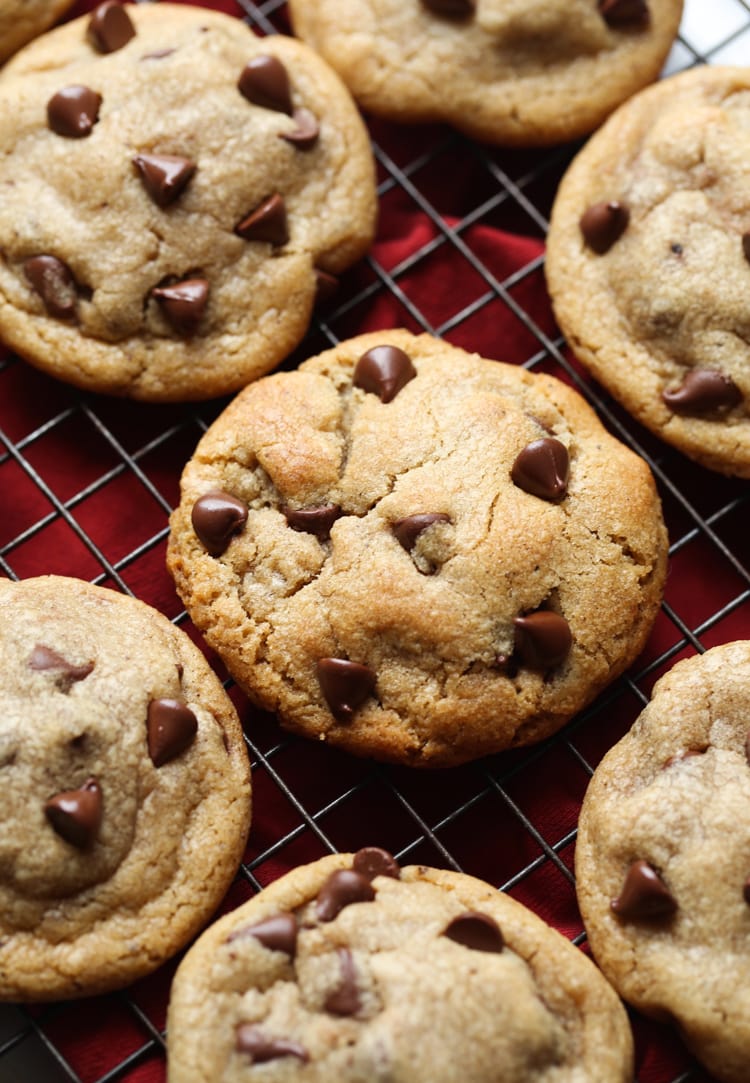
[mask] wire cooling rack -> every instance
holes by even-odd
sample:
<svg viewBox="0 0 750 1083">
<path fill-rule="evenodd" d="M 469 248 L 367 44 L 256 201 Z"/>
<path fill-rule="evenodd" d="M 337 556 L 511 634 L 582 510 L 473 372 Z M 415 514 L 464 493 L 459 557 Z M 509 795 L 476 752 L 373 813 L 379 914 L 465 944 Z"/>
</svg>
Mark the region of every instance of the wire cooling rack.
<svg viewBox="0 0 750 1083">
<path fill-rule="evenodd" d="M 231 908 L 288 869 L 329 852 L 373 844 L 387 847 L 404 863 L 423 863 L 476 874 L 526 903 L 585 950 L 585 937 L 575 900 L 572 862 L 580 803 L 593 768 L 644 707 L 654 681 L 679 658 L 750 634 L 750 559 L 747 542 L 749 484 L 709 474 L 636 426 L 570 359 L 551 315 L 542 277 L 546 223 L 557 183 L 577 147 L 514 153 L 478 145 L 441 126 L 403 127 L 369 122 L 379 174 L 381 226 L 371 255 L 348 274 L 334 305 L 316 320 L 289 365 L 355 333 L 392 326 L 429 331 L 465 348 L 559 376 L 582 391 L 610 430 L 648 460 L 659 485 L 671 541 L 670 573 L 663 606 L 646 650 L 634 667 L 560 734 L 536 748 L 497 756 L 456 770 L 424 773 L 375 765 L 284 735 L 271 717 L 252 710 L 232 682 L 226 682 L 245 724 L 254 778 L 254 823 L 245 860 L 223 907 Z M 196 443 L 225 401 L 196 406 L 146 406 L 78 393 L 0 351 L 0 572 L 14 579 L 49 573 L 72 575 L 130 593 L 160 609 L 195 637 L 164 567 L 169 512 L 177 500 L 179 476 Z M 127 991 L 89 1000 L 40 1006 L 0 1005 L 0 1083 L 163 1083 L 165 1076 L 164 1024 L 173 962 Z M 665 69 L 670 74 L 695 63 L 750 63 L 750 4 L 742 0 L 687 1 L 681 31 Z M 710 1079 L 691 1058 L 673 1030 L 633 1015 L 639 1083 L 706 1083 Z M 210 4 L 243 18 L 260 34 L 290 31 L 283 1 Z M 81 0 L 74 15 L 94 5 Z"/>
</svg>

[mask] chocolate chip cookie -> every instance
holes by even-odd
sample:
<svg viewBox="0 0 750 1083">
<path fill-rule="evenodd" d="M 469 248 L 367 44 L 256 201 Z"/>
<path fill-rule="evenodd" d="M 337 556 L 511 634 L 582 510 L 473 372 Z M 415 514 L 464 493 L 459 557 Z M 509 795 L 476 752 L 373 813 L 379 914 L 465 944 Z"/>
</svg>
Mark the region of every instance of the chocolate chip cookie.
<svg viewBox="0 0 750 1083">
<path fill-rule="evenodd" d="M 478 140 L 511 145 L 546 145 L 578 137 L 594 129 L 616 106 L 657 76 L 679 27 L 683 0 L 324 0 L 288 0 L 295 33 L 314 47 L 337 70 L 365 110 L 398 121 L 445 121 Z"/>
<path fill-rule="evenodd" d="M 233 877 L 242 855 L 250 820 L 249 766 L 241 728 L 230 700 L 198 649 L 162 615 L 135 599 L 73 579 L 51 576 L 16 582 L 0 579 L 0 644 L 3 709 L 0 734 L 0 1000 L 49 1000 L 87 995 L 122 986 L 151 971 L 181 947 L 210 919 Z"/>
<path fill-rule="evenodd" d="M 73 0 L 0 0 L 0 64 L 24 45 L 49 28 L 66 10 L 72 6 Z"/>
<path fill-rule="evenodd" d="M 632 1079 L 632 1041 L 624 1007 L 590 961 L 567 940 L 510 897 L 469 876 L 422 867 L 400 868 L 386 851 L 370 847 L 353 854 L 336 855 L 294 870 L 206 931 L 181 964 L 173 984 L 168 1023 L 169 1083 L 225 1083 L 256 1078 L 357 1081 L 389 1080 L 393 1083 L 493 1083 L 498 1079 L 544 1083 L 625 1083 Z"/>
<path fill-rule="evenodd" d="M 655 686 L 652 700 L 630 731 L 605 757 L 593 776 L 582 809 L 576 853 L 578 897 L 592 949 L 604 972 L 623 997 L 645 1013 L 676 1022 L 686 1042 L 716 1078 L 727 1083 L 745 1083 L 750 1055 L 750 1026 L 746 977 L 750 945 L 750 642 L 738 640 L 677 663 Z"/>
<path fill-rule="evenodd" d="M 750 288 L 750 181 L 744 164 L 750 153 L 750 70 L 700 67 L 650 87 L 621 108 L 581 151 L 563 180 L 554 205 L 548 239 L 547 278 L 558 321 L 577 356 L 625 407 L 655 434 L 706 467 L 728 474 L 750 477 L 750 318 L 746 301 Z"/>
<path fill-rule="evenodd" d="M 240 20 L 204 9 L 160 3 L 122 6 L 110 3 L 36 41 L 4 67 L 0 88 L 0 338 L 24 357 L 50 374 L 91 390 L 155 401 L 202 399 L 235 390 L 280 363 L 307 330 L 320 280 L 327 283 L 362 255 L 372 239 L 376 205 L 372 154 L 365 128 L 345 86 L 307 46 L 281 35 L 260 39 Z"/>
<path fill-rule="evenodd" d="M 379 759 L 417 765 L 448 765 L 539 739 L 555 731 L 638 656 L 656 615 L 665 574 L 666 537 L 654 483 L 644 462 L 606 433 L 582 397 L 558 380 L 466 353 L 431 336 L 386 330 L 352 339 L 291 371 L 270 376 L 246 388 L 208 430 L 183 473 L 181 504 L 172 516 L 168 561 L 179 591 L 193 620 L 248 694 L 294 731 Z"/>
</svg>

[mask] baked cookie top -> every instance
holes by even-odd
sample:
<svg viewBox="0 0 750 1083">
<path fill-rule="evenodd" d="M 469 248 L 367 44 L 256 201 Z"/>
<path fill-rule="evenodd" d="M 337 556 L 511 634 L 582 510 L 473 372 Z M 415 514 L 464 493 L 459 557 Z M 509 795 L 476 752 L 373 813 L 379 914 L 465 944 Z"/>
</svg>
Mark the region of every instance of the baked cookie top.
<svg viewBox="0 0 750 1083">
<path fill-rule="evenodd" d="M 173 984 L 168 1021 L 169 1083 L 232 1083 L 257 1079 L 326 1081 L 387 1080 L 391 1083 L 489 1083 L 501 1079 L 539 1083 L 625 1083 L 632 1079 L 632 1039 L 623 1006 L 589 959 L 568 941 L 512 898 L 469 876 L 422 867 L 400 868 L 385 851 L 370 847 L 355 854 L 336 855 L 294 870 L 206 931 L 181 964 Z"/>
<path fill-rule="evenodd" d="M 688 1044 L 716 1078 L 729 1083 L 745 1083 L 750 1055 L 750 1022 L 746 975 L 750 948 L 750 668 L 750 642 L 738 640 L 676 664 L 655 686 L 652 700 L 628 734 L 603 758 L 592 779 L 582 807 L 576 853 L 578 899 L 592 949 L 603 971 L 624 998 L 649 1015 L 675 1021 Z"/>
<path fill-rule="evenodd" d="M 52 576 L 16 582 L 0 579 L 0 682 L 4 707 L 0 728 L 0 1000 L 51 1000 L 85 995 L 123 986 L 152 970 L 181 947 L 208 921 L 232 880 L 243 852 L 250 819 L 249 767 L 241 729 L 234 707 L 199 650 L 161 614 L 135 599 L 78 580 Z"/>
<path fill-rule="evenodd" d="M 750 478 L 750 318 L 746 301 L 750 287 L 750 178 L 745 164 L 750 154 L 750 70 L 701 67 L 669 79 L 645 91 L 623 106 L 580 152 L 561 183 L 551 217 L 547 255 L 547 278 L 556 316 L 575 353 L 636 418 L 663 439 L 708 468 Z"/>
<path fill-rule="evenodd" d="M 52 374 L 86 389 L 150 400 L 193 400 L 230 392 L 277 365 L 296 345 L 307 329 L 321 275 L 337 275 L 362 255 L 372 239 L 376 207 L 373 158 L 365 128 L 346 88 L 328 66 L 304 44 L 278 36 L 258 38 L 241 20 L 207 10 L 160 3 L 120 6 L 113 3 L 44 36 L 13 58 L 0 78 L 0 336 L 22 356 Z"/>
<path fill-rule="evenodd" d="M 181 503 L 172 516 L 168 563 L 192 619 L 249 695 L 293 730 L 376 758 L 417 765 L 448 765 L 542 738 L 557 729 L 637 656 L 655 619 L 665 573 L 666 539 L 658 497 L 647 465 L 607 433 L 580 396 L 558 380 L 467 353 L 433 337 L 394 330 L 356 337 L 290 371 L 265 378 L 241 392 L 204 436 L 183 473 Z"/>
<path fill-rule="evenodd" d="M 399 121 L 445 121 L 474 138 L 498 144 L 546 145 L 574 138 L 593 130 L 622 101 L 656 77 L 678 30 L 683 0 L 315 0 L 288 0 L 294 32 L 318 50 L 340 74 L 364 109 Z"/>
<path fill-rule="evenodd" d="M 22 46 L 47 29 L 72 5 L 73 0 L 0 0 L 0 63 L 2 63 Z"/>
</svg>

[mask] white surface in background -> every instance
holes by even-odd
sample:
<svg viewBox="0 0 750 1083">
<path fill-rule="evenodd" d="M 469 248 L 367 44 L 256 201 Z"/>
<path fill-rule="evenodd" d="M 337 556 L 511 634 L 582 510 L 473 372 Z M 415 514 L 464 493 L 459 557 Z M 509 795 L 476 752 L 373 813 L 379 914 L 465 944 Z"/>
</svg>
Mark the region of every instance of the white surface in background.
<svg viewBox="0 0 750 1083">
<path fill-rule="evenodd" d="M 750 65 L 750 0 L 685 0 L 683 16 L 680 29 L 680 38 L 671 51 L 664 69 L 664 74 L 672 74 L 703 60 L 716 64 Z"/>
</svg>

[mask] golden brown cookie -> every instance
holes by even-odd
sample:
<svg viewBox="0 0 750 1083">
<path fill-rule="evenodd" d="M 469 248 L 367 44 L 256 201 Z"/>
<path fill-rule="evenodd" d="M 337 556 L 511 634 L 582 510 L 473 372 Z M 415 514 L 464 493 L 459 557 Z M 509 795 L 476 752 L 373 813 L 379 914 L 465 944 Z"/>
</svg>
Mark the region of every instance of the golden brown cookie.
<svg viewBox="0 0 750 1083">
<path fill-rule="evenodd" d="M 246 388 L 209 429 L 183 473 L 181 504 L 172 517 L 168 560 L 179 591 L 193 620 L 248 694 L 293 730 L 364 755 L 416 765 L 448 765 L 542 738 L 555 731 L 638 656 L 660 603 L 666 560 L 666 536 L 653 480 L 645 463 L 609 435 L 579 395 L 556 379 L 471 355 L 431 336 L 386 330 L 349 340 L 291 372 L 276 374 Z"/>
<path fill-rule="evenodd" d="M 24 45 L 49 28 L 72 4 L 74 0 L 0 0 L 0 64 Z"/>
<path fill-rule="evenodd" d="M 250 820 L 250 782 L 247 755 L 238 716 L 220 683 L 189 638 L 155 610 L 129 597 L 74 579 L 52 576 L 16 582 L 0 579 L 0 644 L 3 703 L 0 738 L 0 1000 L 49 1000 L 87 995 L 122 986 L 151 971 L 180 948 L 209 920 L 232 880 L 242 855 Z"/>
</svg>

